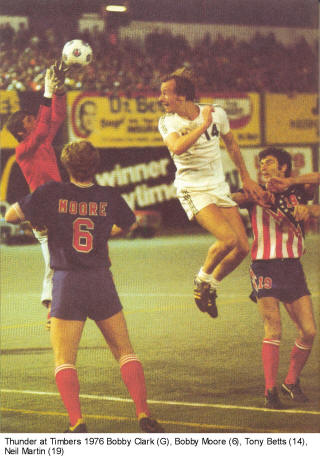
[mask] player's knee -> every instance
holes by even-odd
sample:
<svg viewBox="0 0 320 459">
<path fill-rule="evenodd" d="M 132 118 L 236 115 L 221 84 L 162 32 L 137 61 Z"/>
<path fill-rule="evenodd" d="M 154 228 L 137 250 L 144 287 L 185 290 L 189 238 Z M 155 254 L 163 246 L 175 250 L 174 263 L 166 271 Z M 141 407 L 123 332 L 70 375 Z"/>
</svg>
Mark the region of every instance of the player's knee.
<svg viewBox="0 0 320 459">
<path fill-rule="evenodd" d="M 247 241 L 238 241 L 237 249 L 239 257 L 243 259 L 244 258 L 249 254 L 250 250 L 249 242 Z"/>
<path fill-rule="evenodd" d="M 264 339 L 273 340 L 281 340 L 282 332 L 280 319 L 264 317 L 264 326 L 265 334 Z"/>
<path fill-rule="evenodd" d="M 124 339 L 119 342 L 112 342 L 108 341 L 108 344 L 111 351 L 115 359 L 118 361 L 124 356 L 134 354 L 134 350 L 129 340 L 128 339 Z"/>
<path fill-rule="evenodd" d="M 225 235 L 223 239 L 220 239 L 211 246 L 209 247 L 208 251 L 208 255 L 213 257 L 217 255 L 217 254 L 225 256 L 236 247 L 237 243 L 237 239 L 235 235 L 232 233 Z"/>
<path fill-rule="evenodd" d="M 237 234 L 229 232 L 231 233 L 226 234 L 222 242 L 223 245 L 226 251 L 229 252 L 235 248 L 236 248 L 238 244 L 238 240 L 236 235 Z"/>
<path fill-rule="evenodd" d="M 315 338 L 317 332 L 315 326 L 313 325 L 308 326 L 310 327 L 305 328 L 302 332 L 302 338 L 304 342 L 310 345 L 311 344 L 312 344 Z"/>
</svg>

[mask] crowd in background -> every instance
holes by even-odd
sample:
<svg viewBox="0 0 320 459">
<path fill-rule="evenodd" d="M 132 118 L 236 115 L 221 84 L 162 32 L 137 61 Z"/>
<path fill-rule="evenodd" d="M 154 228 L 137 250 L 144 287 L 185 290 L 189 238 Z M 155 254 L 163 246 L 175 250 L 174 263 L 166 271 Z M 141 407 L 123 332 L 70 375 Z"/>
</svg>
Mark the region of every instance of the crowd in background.
<svg viewBox="0 0 320 459">
<path fill-rule="evenodd" d="M 149 91 L 159 91 L 160 76 L 183 66 L 191 68 L 196 76 L 198 89 L 202 92 L 224 91 L 283 92 L 314 92 L 318 90 L 317 42 L 312 46 L 303 38 L 291 45 L 285 45 L 278 41 L 273 34 L 263 35 L 258 33 L 251 41 L 241 41 L 234 38 L 225 38 L 221 36 L 213 41 L 209 34 L 194 45 L 190 45 L 186 37 L 174 35 L 168 31 L 156 30 L 145 37 L 144 43 L 129 39 L 121 40 L 114 34 L 109 34 L 96 30 L 79 33 L 75 36 L 69 36 L 69 31 L 48 29 L 44 32 L 32 30 L 21 23 L 17 32 L 8 24 L 0 25 L 0 89 L 26 91 L 41 91 L 43 87 L 45 69 L 60 57 L 63 44 L 73 38 L 80 38 L 90 43 L 94 51 L 94 61 L 82 71 L 70 72 L 66 80 L 68 90 L 75 89 L 101 91 L 116 94 L 130 94 L 138 90 Z"/>
</svg>

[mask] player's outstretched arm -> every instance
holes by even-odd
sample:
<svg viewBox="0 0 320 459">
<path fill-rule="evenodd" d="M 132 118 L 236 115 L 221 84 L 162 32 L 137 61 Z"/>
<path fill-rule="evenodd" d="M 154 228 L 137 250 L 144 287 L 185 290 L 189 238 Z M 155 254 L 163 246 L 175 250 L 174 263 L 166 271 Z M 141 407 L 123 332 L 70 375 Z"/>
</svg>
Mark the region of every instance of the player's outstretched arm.
<svg viewBox="0 0 320 459">
<path fill-rule="evenodd" d="M 275 192 L 281 192 L 285 190 L 290 186 L 297 184 L 320 184 L 320 172 L 313 172 L 311 173 L 305 174 L 295 177 L 288 177 L 284 178 L 278 177 L 274 177 L 269 180 L 267 187 L 270 191 Z"/>
<path fill-rule="evenodd" d="M 296 206 L 295 206 L 293 214 L 295 219 L 298 221 L 304 221 L 308 220 L 309 217 L 313 217 L 316 218 L 320 217 L 320 205 L 315 204 L 311 205 L 306 205 L 300 204 Z"/>
<path fill-rule="evenodd" d="M 259 203 L 263 204 L 264 193 L 262 189 L 255 181 L 251 179 L 248 172 L 240 150 L 239 146 L 234 137 L 232 131 L 230 131 L 226 134 L 221 136 L 225 144 L 227 150 L 231 158 L 239 171 L 241 179 L 243 184 L 243 188 L 253 199 Z"/>
<path fill-rule="evenodd" d="M 57 61 L 50 68 L 52 73 L 53 95 L 51 107 L 51 117 L 50 128 L 48 137 L 48 141 L 52 142 L 58 130 L 65 119 L 67 114 L 66 98 L 64 82 L 65 80 L 65 73 L 66 71 L 62 65 L 62 64 Z"/>
<path fill-rule="evenodd" d="M 55 76 L 53 68 L 53 65 L 46 70 L 46 71 L 44 83 L 44 97 L 50 99 L 52 98 L 55 88 Z"/>
<path fill-rule="evenodd" d="M 64 87 L 66 72 L 68 71 L 68 67 L 62 62 L 64 61 L 56 61 L 52 67 L 54 78 L 54 82 L 55 86 L 54 89 L 54 93 L 58 95 L 62 95 L 65 94 L 65 85 Z"/>
<path fill-rule="evenodd" d="M 232 200 L 236 202 L 237 203 L 239 207 L 245 207 L 250 204 L 254 202 L 254 200 L 246 193 L 242 191 L 240 191 L 238 192 L 232 193 L 231 196 Z"/>
<path fill-rule="evenodd" d="M 16 150 L 16 154 L 19 156 L 25 155 L 29 158 L 32 157 L 39 146 L 40 143 L 44 142 L 49 133 L 49 126 L 51 115 L 51 101 L 54 89 L 54 85 L 53 72 L 47 69 L 45 79 L 44 98 L 40 106 L 37 117 L 36 122 L 35 128 L 25 137 L 23 142 L 19 144 Z"/>
<path fill-rule="evenodd" d="M 237 203 L 240 208 L 243 207 L 243 208 L 247 207 L 251 204 L 255 203 L 261 206 L 261 207 L 270 208 L 274 202 L 274 196 L 271 192 L 262 190 L 262 197 L 257 200 L 255 199 L 249 194 L 243 190 L 238 192 L 234 193 L 231 194 L 232 199 Z"/>
</svg>

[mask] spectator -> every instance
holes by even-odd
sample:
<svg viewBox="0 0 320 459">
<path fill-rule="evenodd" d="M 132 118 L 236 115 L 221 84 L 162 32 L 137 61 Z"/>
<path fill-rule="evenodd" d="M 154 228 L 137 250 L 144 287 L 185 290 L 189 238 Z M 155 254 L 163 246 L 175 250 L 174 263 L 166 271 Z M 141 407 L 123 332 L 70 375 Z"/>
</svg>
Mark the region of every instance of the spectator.
<svg viewBox="0 0 320 459">
<path fill-rule="evenodd" d="M 173 35 L 170 31 L 157 29 L 146 36 L 143 44 L 132 39 L 124 39 L 110 40 L 107 34 L 96 29 L 92 32 L 86 30 L 76 36 L 90 42 L 96 59 L 84 71 L 76 74 L 65 82 L 68 90 L 80 89 L 85 90 L 102 91 L 113 94 L 129 94 L 137 89 L 148 91 L 158 91 L 160 75 L 172 72 L 176 67 L 191 66 L 198 76 L 198 89 L 203 92 L 224 91 L 231 88 L 235 91 L 302 92 L 314 92 L 318 91 L 317 70 L 317 43 L 313 47 L 303 38 L 297 43 L 285 46 L 273 34 L 265 35 L 258 33 L 249 41 L 240 41 L 233 37 L 225 38 L 221 35 L 214 41 L 208 34 L 192 47 L 185 36 Z M 29 30 L 26 26 L 21 24 L 17 32 L 8 23 L 0 26 L 0 58 L 1 62 L 0 89 L 8 89 L 42 91 L 44 83 L 44 71 L 59 55 L 64 43 L 72 38 L 69 31 L 49 29 L 44 32 L 37 30 Z"/>
</svg>

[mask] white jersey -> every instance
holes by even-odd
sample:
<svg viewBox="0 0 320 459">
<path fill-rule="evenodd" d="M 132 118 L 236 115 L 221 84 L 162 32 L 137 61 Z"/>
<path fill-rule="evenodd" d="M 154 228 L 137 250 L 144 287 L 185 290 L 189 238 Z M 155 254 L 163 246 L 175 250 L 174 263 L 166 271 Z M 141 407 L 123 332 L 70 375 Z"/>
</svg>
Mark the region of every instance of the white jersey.
<svg viewBox="0 0 320 459">
<path fill-rule="evenodd" d="M 175 155 L 169 150 L 176 167 L 175 185 L 178 190 L 185 189 L 201 190 L 209 188 L 213 188 L 225 181 L 225 175 L 222 166 L 220 144 L 220 133 L 224 135 L 230 131 L 230 125 L 225 111 L 220 106 L 213 104 L 214 110 L 212 117 L 213 120 L 210 126 L 186 152 L 180 155 Z M 164 140 L 169 135 L 174 132 L 180 135 L 184 135 L 203 124 L 203 117 L 202 112 L 206 104 L 197 104 L 200 110 L 198 117 L 192 121 L 181 117 L 177 114 L 166 114 L 161 117 L 158 124 L 159 132 Z"/>
</svg>

